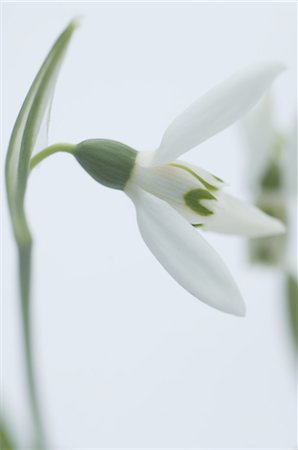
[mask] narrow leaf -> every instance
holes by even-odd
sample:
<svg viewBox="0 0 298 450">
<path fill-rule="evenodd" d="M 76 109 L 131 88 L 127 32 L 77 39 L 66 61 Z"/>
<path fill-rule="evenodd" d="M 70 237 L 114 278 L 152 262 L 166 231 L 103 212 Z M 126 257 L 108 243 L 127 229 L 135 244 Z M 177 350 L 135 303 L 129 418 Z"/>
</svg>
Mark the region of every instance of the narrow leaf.
<svg viewBox="0 0 298 450">
<path fill-rule="evenodd" d="M 30 168 L 30 159 L 37 142 L 41 129 L 47 122 L 47 113 L 50 108 L 56 80 L 68 45 L 77 23 L 73 20 L 59 37 L 39 70 L 25 99 L 14 126 L 9 144 L 6 162 L 6 183 L 8 203 L 15 237 L 18 247 L 18 258 L 20 295 L 23 327 L 23 338 L 25 355 L 27 380 L 31 404 L 30 403 L 32 417 L 35 425 L 34 448 L 44 448 L 44 434 L 38 398 L 36 391 L 36 385 L 32 353 L 30 315 L 31 260 L 31 250 L 32 240 L 24 209 L 24 201 Z"/>
<path fill-rule="evenodd" d="M 52 98 L 56 79 L 65 54 L 66 49 L 76 26 L 76 22 L 72 21 L 60 36 L 49 53 L 41 67 L 25 99 L 14 126 L 9 144 L 6 162 L 6 183 L 8 200 L 14 232 L 17 242 L 22 245 L 30 244 L 31 238 L 24 211 L 24 199 L 29 171 L 29 166 L 30 160 L 45 113 L 49 106 Z"/>
</svg>

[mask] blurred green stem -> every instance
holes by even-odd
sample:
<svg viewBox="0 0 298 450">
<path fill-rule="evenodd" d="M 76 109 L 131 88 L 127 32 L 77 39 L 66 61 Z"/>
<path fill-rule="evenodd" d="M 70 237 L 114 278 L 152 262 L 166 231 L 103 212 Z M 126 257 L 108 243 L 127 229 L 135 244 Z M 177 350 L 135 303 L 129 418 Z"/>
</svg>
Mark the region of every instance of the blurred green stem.
<svg viewBox="0 0 298 450">
<path fill-rule="evenodd" d="M 0 449 L 3 450 L 16 450 L 16 448 L 13 437 L 11 431 L 11 430 L 7 425 L 7 423 L 3 416 L 0 416 Z"/>
<path fill-rule="evenodd" d="M 289 317 L 290 321 L 293 340 L 295 347 L 296 353 L 298 349 L 298 283 L 297 278 L 290 273 L 289 272 L 286 276 L 287 292 Z"/>
<path fill-rule="evenodd" d="M 32 243 L 30 242 L 25 245 L 18 247 L 19 259 L 19 275 L 20 285 L 22 320 L 25 356 L 25 367 L 28 381 L 30 405 L 34 422 L 36 439 L 35 446 L 39 449 L 45 448 L 45 440 L 40 406 L 38 401 L 38 397 L 36 389 L 36 385 L 35 374 L 33 366 L 31 325 L 30 308 L 31 272 L 31 261 Z"/>
<path fill-rule="evenodd" d="M 34 422 L 36 439 L 35 445 L 37 449 L 45 449 L 45 440 L 43 423 L 36 385 L 36 378 L 34 370 L 33 352 L 32 345 L 32 330 L 30 313 L 31 309 L 30 301 L 31 289 L 31 264 L 32 240 L 30 239 L 18 246 L 19 260 L 19 275 L 20 283 L 21 305 L 22 316 L 23 336 L 25 355 L 25 362 L 29 391 L 30 405 Z M 73 153 L 75 145 L 67 144 L 55 144 L 46 148 L 34 156 L 30 162 L 30 170 L 37 166 L 43 160 L 53 154 L 59 152 Z"/>
<path fill-rule="evenodd" d="M 30 293 L 31 283 L 31 263 L 32 239 L 26 216 L 24 203 L 31 161 L 31 168 L 49 155 L 58 151 L 65 151 L 70 152 L 74 146 L 64 145 L 49 147 L 31 159 L 45 116 L 49 109 L 53 96 L 55 83 L 69 43 L 77 24 L 77 20 L 72 20 L 57 39 L 41 66 L 25 98 L 14 125 L 9 142 L 5 168 L 7 196 L 13 230 L 18 249 L 19 262 L 18 262 L 24 347 L 25 357 L 25 367 L 27 378 L 30 403 L 29 405 L 35 432 L 34 444 L 30 446 L 30 449 L 40 450 L 45 448 L 43 425 L 40 406 L 37 393 L 36 382 L 36 375 L 34 371 L 34 355 L 32 346 L 31 315 Z"/>
</svg>

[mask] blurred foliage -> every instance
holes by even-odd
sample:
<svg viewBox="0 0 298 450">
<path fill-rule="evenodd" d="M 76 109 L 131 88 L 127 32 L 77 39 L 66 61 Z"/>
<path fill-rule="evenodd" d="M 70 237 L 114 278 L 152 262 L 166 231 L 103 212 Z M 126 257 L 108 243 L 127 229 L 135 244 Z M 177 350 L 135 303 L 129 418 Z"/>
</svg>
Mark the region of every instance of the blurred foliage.
<svg viewBox="0 0 298 450">
<path fill-rule="evenodd" d="M 296 225 L 291 218 L 291 198 L 297 200 L 297 122 L 296 117 L 292 127 L 282 134 L 275 122 L 275 113 L 271 96 L 267 95 L 256 109 L 251 112 L 247 119 L 243 122 L 246 142 L 252 165 L 257 161 L 261 162 L 261 171 L 256 170 L 256 176 L 252 178 L 251 188 L 254 194 L 256 206 L 266 213 L 278 219 L 287 225 L 288 232 L 283 235 L 263 238 L 250 239 L 248 246 L 250 262 L 276 267 L 280 270 L 285 279 L 283 295 L 289 318 L 289 330 L 294 342 L 295 350 L 298 351 L 298 296 L 297 263 L 291 261 L 290 253 L 294 244 L 290 241 L 292 232 L 296 233 Z"/>
<path fill-rule="evenodd" d="M 280 134 L 276 134 L 273 138 L 267 163 L 264 168 L 263 172 L 258 180 L 256 180 L 256 190 L 258 194 L 256 198 L 256 206 L 269 215 L 280 220 L 284 223 L 287 223 L 287 202 L 286 193 L 284 187 L 285 183 L 282 159 L 287 143 L 286 139 Z M 278 236 L 252 239 L 249 244 L 249 254 L 251 262 L 257 262 L 262 264 L 275 265 L 279 265 L 284 261 L 287 245 L 287 235 L 282 235 Z"/>
<path fill-rule="evenodd" d="M 263 190 L 275 190 L 279 191 L 283 186 L 283 171 L 281 162 L 283 155 L 284 150 L 287 144 L 286 140 L 281 134 L 277 134 L 274 136 L 271 148 L 271 156 L 268 161 L 268 163 L 260 180 L 260 185 Z"/>
<path fill-rule="evenodd" d="M 287 234 L 277 235 L 279 236 L 255 238 L 249 241 L 249 256 L 252 263 L 257 263 L 279 266 L 284 259 L 287 248 Z M 278 219 L 285 223 L 287 222 L 287 217 L 286 202 L 284 196 L 276 190 L 272 191 L 266 189 L 262 191 L 256 201 L 256 206 L 269 215 Z"/>
<path fill-rule="evenodd" d="M 266 171 L 263 176 L 260 183 L 263 189 L 266 190 L 279 190 L 282 185 L 282 176 L 279 163 L 275 160 L 272 160 L 268 166 Z"/>
<path fill-rule="evenodd" d="M 7 426 L 4 421 L 0 419 L 0 450 L 15 450 L 16 447 L 14 446 L 12 437 L 10 432 L 9 431 Z"/>
<path fill-rule="evenodd" d="M 287 287 L 288 310 L 294 341 L 297 351 L 298 349 L 298 283 L 297 279 L 292 274 L 288 274 L 286 279 Z"/>
</svg>

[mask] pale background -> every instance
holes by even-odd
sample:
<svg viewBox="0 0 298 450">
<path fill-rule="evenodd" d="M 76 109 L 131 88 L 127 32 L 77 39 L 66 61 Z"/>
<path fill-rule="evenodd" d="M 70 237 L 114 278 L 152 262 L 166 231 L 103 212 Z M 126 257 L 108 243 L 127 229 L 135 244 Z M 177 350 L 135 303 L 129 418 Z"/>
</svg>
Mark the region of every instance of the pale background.
<svg viewBox="0 0 298 450">
<path fill-rule="evenodd" d="M 268 269 L 252 268 L 246 263 L 244 239 L 209 234 L 207 238 L 223 257 L 241 288 L 248 308 L 245 319 L 229 316 L 206 306 L 192 297 L 173 281 L 149 252 L 138 233 L 133 206 L 123 194 L 98 185 L 67 155 L 56 155 L 32 175 L 27 196 L 27 210 L 35 240 L 34 307 L 35 339 L 40 385 L 51 448 L 214 448 L 296 449 L 296 366 L 282 290 L 282 280 L 278 273 Z M 289 126 L 296 103 L 296 4 L 279 3 L 87 4 L 3 4 L 3 148 L 6 149 L 12 126 L 28 88 L 49 48 L 68 21 L 75 16 L 83 16 L 82 24 L 73 39 L 58 81 L 51 121 L 50 142 L 78 142 L 87 138 L 105 137 L 121 141 L 141 150 L 156 148 L 166 127 L 172 119 L 201 94 L 234 71 L 249 64 L 265 60 L 277 60 L 285 63 L 289 69 L 276 81 L 273 89 L 281 125 Z M 16 257 L 7 210 L 4 204 L 3 235 L 3 374 L 2 389 L 7 409 L 25 435 L 28 430 L 22 368 L 16 278 Z M 247 198 L 244 147 L 236 125 L 188 153 L 187 158 L 228 181 L 232 192 Z"/>
</svg>

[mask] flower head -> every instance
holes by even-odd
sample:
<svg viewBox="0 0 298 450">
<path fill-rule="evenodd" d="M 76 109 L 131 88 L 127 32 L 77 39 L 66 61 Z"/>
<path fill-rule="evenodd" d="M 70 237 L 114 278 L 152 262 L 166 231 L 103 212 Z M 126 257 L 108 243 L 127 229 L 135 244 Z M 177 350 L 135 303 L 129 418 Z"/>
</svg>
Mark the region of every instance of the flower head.
<svg viewBox="0 0 298 450">
<path fill-rule="evenodd" d="M 264 236 L 282 233 L 285 227 L 281 222 L 267 215 L 253 206 L 248 205 L 224 191 L 225 183 L 219 178 L 198 167 L 176 159 L 181 155 L 230 125 L 244 115 L 260 98 L 270 84 L 283 68 L 280 64 L 262 64 L 240 72 L 204 95 L 173 121 L 167 129 L 157 150 L 150 152 L 139 152 L 121 143 L 105 140 L 87 140 L 77 146 L 74 155 L 85 169 L 98 181 L 110 187 L 124 190 L 134 203 L 136 208 L 138 224 L 143 238 L 153 254 L 178 283 L 197 298 L 220 310 L 237 315 L 245 315 L 245 306 L 240 293 L 228 270 L 217 254 L 204 239 L 200 231 L 212 231 L 250 236 Z"/>
</svg>

